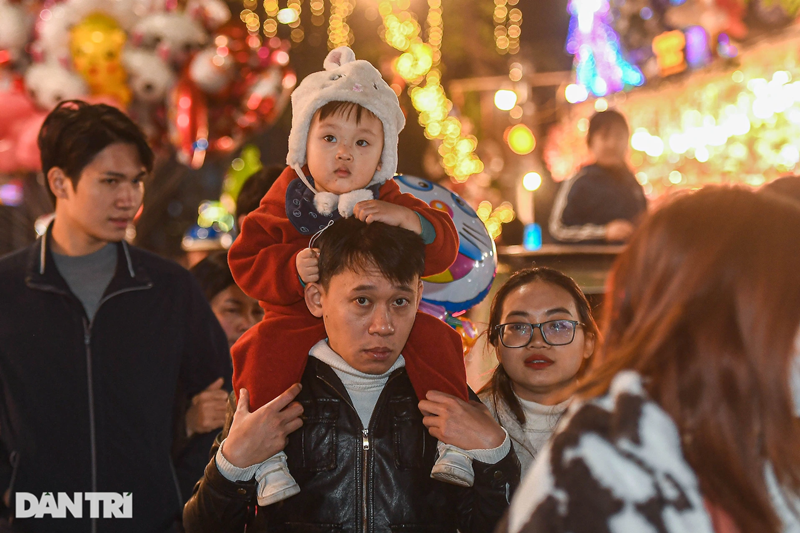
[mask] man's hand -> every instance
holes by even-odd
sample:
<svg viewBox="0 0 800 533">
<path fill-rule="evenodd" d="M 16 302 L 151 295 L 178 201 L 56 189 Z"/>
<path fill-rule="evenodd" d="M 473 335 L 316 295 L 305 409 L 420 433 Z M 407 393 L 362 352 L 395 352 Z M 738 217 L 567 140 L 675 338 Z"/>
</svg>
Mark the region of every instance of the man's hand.
<svg viewBox="0 0 800 533">
<path fill-rule="evenodd" d="M 234 466 L 244 468 L 260 463 L 284 449 L 290 434 L 302 426 L 301 416 L 303 409 L 301 405 L 293 400 L 301 390 L 301 386 L 298 382 L 272 401 L 251 413 L 249 409 L 249 392 L 245 389 L 241 389 L 238 404 L 228 436 L 223 445 L 223 456 Z"/>
<path fill-rule="evenodd" d="M 622 219 L 618 219 L 612 221 L 606 225 L 606 233 L 605 240 L 611 242 L 627 241 L 633 233 L 635 228 L 632 223 L 627 220 Z"/>
<path fill-rule="evenodd" d="M 373 222 L 381 222 L 388 225 L 400 227 L 414 232 L 417 234 L 422 234 L 422 225 L 416 213 L 407 207 L 402 206 L 379 200 L 369 200 L 357 203 L 354 207 L 353 213 L 356 218 L 369 224 Z"/>
<path fill-rule="evenodd" d="M 190 407 L 186 413 L 186 431 L 188 437 L 200 433 L 206 433 L 222 427 L 225 421 L 228 393 L 222 389 L 223 381 L 221 377 L 216 380 L 204 390 L 192 398 Z"/>
<path fill-rule="evenodd" d="M 444 443 L 459 447 L 464 450 L 485 449 L 491 449 L 500 446 L 505 438 L 505 433 L 498 423 L 494 420 L 486 407 L 479 402 L 466 402 L 453 396 L 437 391 L 429 391 L 426 396 L 426 400 L 419 401 L 419 408 L 424 415 L 423 423 L 428 429 L 431 435 Z"/>
<path fill-rule="evenodd" d="M 296 257 L 296 266 L 298 274 L 305 284 L 316 282 L 319 280 L 318 258 L 319 250 L 315 248 L 307 248 L 300 251 Z"/>
</svg>

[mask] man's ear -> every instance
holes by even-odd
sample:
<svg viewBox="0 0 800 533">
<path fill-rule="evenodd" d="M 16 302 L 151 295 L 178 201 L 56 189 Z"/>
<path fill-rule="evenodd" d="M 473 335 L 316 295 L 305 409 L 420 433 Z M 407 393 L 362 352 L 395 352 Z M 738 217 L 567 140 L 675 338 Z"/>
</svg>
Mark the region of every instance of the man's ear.
<svg viewBox="0 0 800 533">
<path fill-rule="evenodd" d="M 47 179 L 51 190 L 57 199 L 66 199 L 69 197 L 67 188 L 71 189 L 72 183 L 60 167 L 52 167 L 47 174 Z M 71 182 L 68 185 L 67 182 Z"/>
<path fill-rule="evenodd" d="M 305 301 L 308 308 L 312 315 L 318 318 L 323 318 L 323 312 L 321 300 L 323 295 L 323 290 L 320 284 L 314 283 L 310 283 L 305 286 L 304 295 Z"/>
<path fill-rule="evenodd" d="M 418 279 L 418 288 L 416 302 L 416 308 L 419 309 L 419 306 L 421 302 L 424 287 L 422 279 Z"/>
</svg>

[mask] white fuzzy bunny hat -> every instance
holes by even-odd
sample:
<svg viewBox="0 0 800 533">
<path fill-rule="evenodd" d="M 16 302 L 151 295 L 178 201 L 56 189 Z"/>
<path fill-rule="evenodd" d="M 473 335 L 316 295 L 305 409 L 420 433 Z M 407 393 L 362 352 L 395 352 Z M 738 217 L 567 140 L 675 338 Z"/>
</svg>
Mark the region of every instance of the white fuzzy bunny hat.
<svg viewBox="0 0 800 533">
<path fill-rule="evenodd" d="M 354 52 L 345 46 L 330 51 L 324 62 L 324 70 L 308 75 L 291 94 L 293 116 L 292 127 L 288 141 L 287 163 L 311 190 L 316 192 L 303 173 L 301 167 L 307 163 L 306 147 L 311 121 L 317 110 L 332 101 L 352 102 L 360 105 L 375 114 L 383 125 L 384 143 L 381 158 L 381 169 L 377 171 L 369 185 L 381 184 L 392 178 L 396 172 L 398 161 L 398 136 L 406 123 L 397 96 L 373 65 L 364 60 L 356 60 Z M 352 207 L 359 201 L 372 198 L 372 193 L 365 189 L 345 194 L 340 198 L 331 193 L 316 193 L 315 205 L 321 214 L 330 214 L 337 205 L 342 216 L 349 216 L 352 212 Z"/>
</svg>

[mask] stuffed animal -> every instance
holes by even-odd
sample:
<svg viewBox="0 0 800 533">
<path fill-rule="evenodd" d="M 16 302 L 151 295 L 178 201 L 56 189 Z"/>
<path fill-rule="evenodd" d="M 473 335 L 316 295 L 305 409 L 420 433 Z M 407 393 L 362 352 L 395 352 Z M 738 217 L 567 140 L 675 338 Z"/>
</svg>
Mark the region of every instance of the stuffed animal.
<svg viewBox="0 0 800 533">
<path fill-rule="evenodd" d="M 149 104 L 155 104 L 163 101 L 168 92 L 175 82 L 175 76 L 172 70 L 164 60 L 153 52 L 128 48 L 123 51 L 123 63 L 128 74 L 128 85 L 132 91 L 135 99 L 141 102 Z"/>
<path fill-rule="evenodd" d="M 31 28 L 29 22 L 22 8 L 16 5 L 9 4 L 6 0 L 0 0 L 0 51 L 8 52 L 10 61 L 18 60 L 28 40 Z"/>
<path fill-rule="evenodd" d="M 186 64 L 190 57 L 206 43 L 207 35 L 202 25 L 186 14 L 180 13 L 155 13 L 144 18 L 133 27 L 133 40 L 136 46 L 156 52 L 175 67 L 179 68 Z"/>
<path fill-rule="evenodd" d="M 89 87 L 79 75 L 66 69 L 57 63 L 52 62 L 31 65 L 26 72 L 24 78 L 25 87 L 28 94 L 40 109 L 44 111 L 50 111 L 62 100 L 78 99 L 87 96 L 89 92 Z"/>
<path fill-rule="evenodd" d="M 201 50 L 192 59 L 188 69 L 189 77 L 203 92 L 214 95 L 223 92 L 230 84 L 233 79 L 234 74 L 233 67 L 233 61 L 228 57 L 223 58 L 217 55 L 215 47 Z M 215 63 L 215 57 L 219 58 Z"/>
</svg>

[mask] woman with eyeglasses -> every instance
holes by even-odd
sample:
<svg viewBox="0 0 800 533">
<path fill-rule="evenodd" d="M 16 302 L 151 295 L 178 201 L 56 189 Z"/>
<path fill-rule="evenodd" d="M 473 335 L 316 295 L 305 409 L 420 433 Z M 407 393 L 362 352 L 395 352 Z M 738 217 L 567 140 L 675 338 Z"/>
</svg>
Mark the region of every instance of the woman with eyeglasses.
<svg viewBox="0 0 800 533">
<path fill-rule="evenodd" d="M 557 270 L 541 267 L 517 271 L 497 292 L 491 307 L 488 340 L 495 349 L 499 363 L 490 381 L 480 392 L 480 397 L 509 434 L 521 463 L 523 476 L 540 450 L 550 437 L 563 413 L 567 408 L 580 379 L 588 368 L 598 335 L 587 299 L 574 280 Z"/>
<path fill-rule="evenodd" d="M 569 412 L 517 490 L 506 522 L 497 531 L 513 533 L 647 532 L 676 533 L 794 533 L 800 531 L 800 423 L 797 417 L 800 393 L 800 211 L 794 202 L 742 188 L 709 187 L 677 197 L 648 217 L 612 269 L 606 305 L 607 322 L 598 359 L 570 407 Z"/>
</svg>

